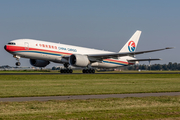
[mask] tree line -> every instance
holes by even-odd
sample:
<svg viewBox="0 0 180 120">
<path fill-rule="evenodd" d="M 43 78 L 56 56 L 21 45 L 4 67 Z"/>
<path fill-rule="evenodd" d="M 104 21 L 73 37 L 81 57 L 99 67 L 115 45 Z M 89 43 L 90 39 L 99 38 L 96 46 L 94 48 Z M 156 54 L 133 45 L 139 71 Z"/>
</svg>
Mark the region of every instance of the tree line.
<svg viewBox="0 0 180 120">
<path fill-rule="evenodd" d="M 144 65 L 146 64 L 140 65 L 135 65 L 127 67 L 128 70 L 180 70 L 180 63 L 174 63 L 170 62 L 167 64 L 155 64 L 148 66 L 150 65 Z"/>
</svg>

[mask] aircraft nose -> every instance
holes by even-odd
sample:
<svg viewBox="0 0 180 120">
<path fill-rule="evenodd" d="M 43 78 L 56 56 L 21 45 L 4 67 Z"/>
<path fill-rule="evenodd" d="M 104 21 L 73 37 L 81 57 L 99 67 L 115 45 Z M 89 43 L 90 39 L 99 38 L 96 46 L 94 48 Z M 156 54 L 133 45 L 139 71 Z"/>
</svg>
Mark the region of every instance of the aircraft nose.
<svg viewBox="0 0 180 120">
<path fill-rule="evenodd" d="M 4 47 L 5 51 L 6 49 L 6 44 Z"/>
</svg>

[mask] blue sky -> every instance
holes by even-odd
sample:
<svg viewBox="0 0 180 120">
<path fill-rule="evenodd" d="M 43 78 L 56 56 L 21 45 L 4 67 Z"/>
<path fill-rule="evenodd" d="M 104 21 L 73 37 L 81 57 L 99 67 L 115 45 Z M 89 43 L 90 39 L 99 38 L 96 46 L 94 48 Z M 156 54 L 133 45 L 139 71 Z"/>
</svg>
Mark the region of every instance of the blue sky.
<svg viewBox="0 0 180 120">
<path fill-rule="evenodd" d="M 14 66 L 16 60 L 8 53 L 3 48 L 6 43 L 14 39 L 27 38 L 42 40 L 46 41 L 57 42 L 87 47 L 107 50 L 117 52 L 119 51 L 136 30 L 141 30 L 142 34 L 136 51 L 154 49 L 167 47 L 171 46 L 176 47 L 175 49 L 135 56 L 138 58 L 162 58 L 162 61 L 154 61 L 153 64 L 157 63 L 164 64 L 170 62 L 176 62 L 180 63 L 179 49 L 180 41 L 180 13 L 179 15 L 180 7 L 179 8 L 180 2 L 179 0 L 115 0 L 18 0 L 14 1 L 10 0 L 0 0 L 0 52 L 1 56 L 0 65 L 9 65 Z M 30 66 L 28 59 L 21 59 L 22 66 Z M 57 64 L 53 64 L 49 66 L 59 65 Z"/>
</svg>

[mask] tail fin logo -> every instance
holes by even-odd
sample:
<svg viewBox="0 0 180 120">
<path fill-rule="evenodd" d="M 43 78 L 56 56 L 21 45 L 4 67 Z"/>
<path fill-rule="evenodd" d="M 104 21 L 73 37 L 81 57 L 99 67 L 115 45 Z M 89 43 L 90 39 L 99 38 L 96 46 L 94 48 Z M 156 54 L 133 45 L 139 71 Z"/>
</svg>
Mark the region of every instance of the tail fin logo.
<svg viewBox="0 0 180 120">
<path fill-rule="evenodd" d="M 136 47 L 136 46 L 134 41 L 130 41 L 128 44 L 128 48 L 130 52 L 134 52 Z"/>
</svg>

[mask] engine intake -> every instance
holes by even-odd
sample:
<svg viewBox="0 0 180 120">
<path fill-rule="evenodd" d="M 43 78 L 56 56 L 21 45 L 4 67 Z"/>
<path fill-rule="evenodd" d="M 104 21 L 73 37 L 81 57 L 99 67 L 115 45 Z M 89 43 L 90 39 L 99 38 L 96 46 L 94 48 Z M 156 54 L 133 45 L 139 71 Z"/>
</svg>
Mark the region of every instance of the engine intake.
<svg viewBox="0 0 180 120">
<path fill-rule="evenodd" d="M 45 67 L 49 64 L 51 63 L 49 61 L 39 60 L 34 59 L 30 59 L 30 63 L 32 66 L 39 67 Z"/>
<path fill-rule="evenodd" d="M 83 55 L 74 54 L 70 56 L 69 60 L 69 64 L 73 66 L 80 67 L 84 67 L 89 66 L 87 65 L 91 63 L 90 62 L 87 56 Z"/>
</svg>

